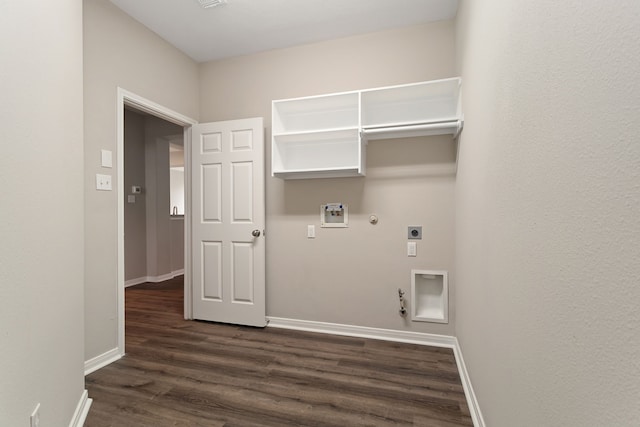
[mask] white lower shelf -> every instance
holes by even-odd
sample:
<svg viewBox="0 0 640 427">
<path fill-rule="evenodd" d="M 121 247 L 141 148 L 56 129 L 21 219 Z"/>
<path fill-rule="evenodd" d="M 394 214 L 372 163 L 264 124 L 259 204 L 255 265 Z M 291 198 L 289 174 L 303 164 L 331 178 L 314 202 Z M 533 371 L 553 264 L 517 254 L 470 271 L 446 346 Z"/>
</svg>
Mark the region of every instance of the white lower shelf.
<svg viewBox="0 0 640 427">
<path fill-rule="evenodd" d="M 321 178 L 340 178 L 349 177 L 364 176 L 364 172 L 358 166 L 350 168 L 334 169 L 322 169 L 312 170 L 308 169 L 304 170 L 277 171 L 273 171 L 273 176 L 278 178 L 287 179 L 298 179 Z"/>
<path fill-rule="evenodd" d="M 315 132 L 293 133 L 274 135 L 272 143 L 272 176 L 288 179 L 297 179 L 319 177 L 337 177 L 358 176 L 364 174 L 362 161 L 363 157 L 363 149 L 358 128 L 345 129 Z"/>
</svg>

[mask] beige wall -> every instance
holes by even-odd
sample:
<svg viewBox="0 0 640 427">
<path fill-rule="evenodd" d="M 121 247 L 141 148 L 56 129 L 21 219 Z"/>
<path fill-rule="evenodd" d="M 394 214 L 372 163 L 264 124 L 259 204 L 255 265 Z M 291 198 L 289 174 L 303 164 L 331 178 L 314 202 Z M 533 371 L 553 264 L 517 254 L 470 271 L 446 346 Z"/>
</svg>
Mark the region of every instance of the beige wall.
<svg viewBox="0 0 640 427">
<path fill-rule="evenodd" d="M 267 177 L 267 314 L 271 316 L 394 329 L 453 334 L 454 308 L 449 326 L 405 321 L 398 314 L 397 288 L 410 289 L 410 268 L 449 269 L 454 295 L 453 246 L 455 145 L 450 137 L 433 137 L 420 140 L 375 141 L 369 144 L 367 178 L 358 178 L 288 181 Z M 271 100 L 414 82 L 449 77 L 455 74 L 454 26 L 452 22 L 443 22 L 261 53 L 203 64 L 200 74 L 202 122 L 260 116 L 265 118 L 269 173 Z M 349 229 L 320 229 L 319 210 L 321 203 L 342 202 L 349 205 L 350 225 Z M 425 237 L 419 244 L 417 258 L 406 257 L 406 234 L 408 225 L 423 225 Z M 307 224 L 316 224 L 318 236 L 313 241 L 306 238 Z M 370 213 L 378 214 L 381 222 L 374 226 L 367 222 Z"/>
<path fill-rule="evenodd" d="M 83 331 L 83 238 L 82 53 L 82 9 L 80 1 L 63 0 L 42 4 L 16 1 L 0 2 L 0 124 L 3 152 L 0 158 L 0 193 L 3 199 L 0 226 L 0 362 L 0 426 L 27 426 L 32 412 L 40 402 L 41 426 L 68 426 L 84 390 L 83 363 L 84 336 Z"/>
<path fill-rule="evenodd" d="M 124 162 L 125 170 L 125 198 L 130 195 L 132 186 L 140 186 L 143 190 L 141 194 L 132 194 L 136 198 L 135 203 L 124 203 L 125 275 L 125 281 L 147 276 L 147 259 L 146 200 L 147 196 L 145 172 L 145 117 L 129 110 L 125 110 L 124 146 L 125 156 Z"/>
<path fill-rule="evenodd" d="M 638 275 L 640 268 L 640 157 L 639 84 L 640 2 L 627 0 L 614 3 L 574 1 L 469 1 L 462 2 L 458 24 L 459 57 L 464 84 L 465 128 L 461 137 L 457 179 L 456 252 L 457 318 L 456 331 L 487 425 L 498 427 L 523 426 L 637 426 L 640 418 L 640 364 L 640 321 Z"/>
<path fill-rule="evenodd" d="M 170 221 L 170 253 L 171 257 L 170 272 L 174 274 L 184 269 L 184 248 L 185 244 L 184 235 L 184 228 L 185 226 L 183 217 L 173 217 Z"/>
<path fill-rule="evenodd" d="M 172 222 L 170 218 L 170 179 L 169 141 L 171 137 L 183 134 L 183 128 L 155 117 L 146 116 L 145 123 L 146 190 L 146 200 L 147 254 L 147 276 L 158 277 L 172 273 Z"/>
<path fill-rule="evenodd" d="M 112 150 L 116 161 L 116 87 L 120 87 L 194 119 L 198 119 L 198 75 L 197 64 L 119 10 L 107 0 L 84 0 L 84 70 L 85 203 L 86 233 L 85 237 L 86 275 L 85 281 L 86 345 L 85 356 L 87 360 L 117 347 L 117 208 L 116 191 L 98 193 L 95 189 L 95 174 L 105 172 L 100 166 L 100 149 Z M 110 172 L 113 176 L 113 186 L 117 189 L 117 171 L 114 167 Z"/>
</svg>

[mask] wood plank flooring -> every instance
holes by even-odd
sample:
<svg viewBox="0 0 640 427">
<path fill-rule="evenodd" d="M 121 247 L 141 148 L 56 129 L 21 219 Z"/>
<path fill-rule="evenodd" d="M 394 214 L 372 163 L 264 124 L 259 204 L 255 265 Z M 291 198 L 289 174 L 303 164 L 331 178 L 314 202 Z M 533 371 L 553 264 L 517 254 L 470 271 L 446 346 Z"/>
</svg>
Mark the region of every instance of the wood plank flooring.
<svg viewBox="0 0 640 427">
<path fill-rule="evenodd" d="M 472 425 L 452 351 L 448 349 L 269 328 L 264 329 L 182 320 L 182 277 L 158 284 L 144 284 L 126 289 L 126 355 L 120 360 L 87 376 L 85 382 L 93 403 L 85 427 L 174 426 L 420 426 L 447 427 Z"/>
</svg>

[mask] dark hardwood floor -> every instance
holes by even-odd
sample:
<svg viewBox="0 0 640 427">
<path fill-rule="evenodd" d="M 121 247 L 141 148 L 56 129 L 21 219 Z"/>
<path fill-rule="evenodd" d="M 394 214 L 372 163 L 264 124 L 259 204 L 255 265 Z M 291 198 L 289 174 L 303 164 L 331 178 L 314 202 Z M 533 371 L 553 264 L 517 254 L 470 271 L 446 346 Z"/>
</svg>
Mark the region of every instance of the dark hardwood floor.
<svg viewBox="0 0 640 427">
<path fill-rule="evenodd" d="M 452 351 L 448 349 L 269 328 L 265 329 L 183 320 L 182 277 L 159 284 L 144 284 L 126 289 L 126 355 L 120 360 L 87 376 L 86 385 L 93 403 L 85 427 L 170 426 L 420 426 L 447 427 L 472 425 Z"/>
</svg>

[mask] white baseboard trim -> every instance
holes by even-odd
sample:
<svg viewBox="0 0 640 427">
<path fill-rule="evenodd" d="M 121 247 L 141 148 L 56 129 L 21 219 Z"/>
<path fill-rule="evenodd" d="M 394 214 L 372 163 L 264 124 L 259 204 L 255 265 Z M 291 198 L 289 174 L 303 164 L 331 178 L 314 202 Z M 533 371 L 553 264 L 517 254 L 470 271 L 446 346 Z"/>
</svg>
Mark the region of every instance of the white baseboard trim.
<svg viewBox="0 0 640 427">
<path fill-rule="evenodd" d="M 463 357 L 461 348 L 457 339 L 454 337 L 455 341 L 455 345 L 453 349 L 456 362 L 468 405 L 473 422 L 475 427 L 485 427 L 485 423 L 480 409 L 478 401 L 473 388 L 471 382 Z"/>
<path fill-rule="evenodd" d="M 148 276 L 143 276 L 143 277 L 127 280 L 125 281 L 124 288 L 129 287 L 144 283 L 146 283 L 148 278 L 146 277 Z"/>
<path fill-rule="evenodd" d="M 182 275 L 184 275 L 185 269 L 184 271 L 184 268 L 172 272 L 172 278 Z"/>
<path fill-rule="evenodd" d="M 273 327 L 331 334 L 356 337 L 417 344 L 427 345 L 439 347 L 454 348 L 456 341 L 455 337 L 450 336 L 404 331 L 394 330 L 330 323 L 301 320 L 272 317 L 267 317 L 269 327 Z"/>
<path fill-rule="evenodd" d="M 452 348 L 473 422 L 475 427 L 486 427 L 468 374 L 457 338 L 452 336 L 376 328 L 320 322 L 273 317 L 267 317 L 269 327 L 297 330 L 330 334 L 399 342 L 448 348 Z"/>
<path fill-rule="evenodd" d="M 81 427 L 83 426 L 87 416 L 92 403 L 92 399 L 88 398 L 88 391 L 84 390 L 82 394 L 79 402 L 74 413 L 71 421 L 68 427 Z"/>
<path fill-rule="evenodd" d="M 125 282 L 125 288 L 148 282 L 153 283 L 157 283 L 172 279 L 176 277 L 184 274 L 184 269 L 180 269 L 163 275 L 157 276 L 143 276 L 138 278 L 130 279 Z"/>
<path fill-rule="evenodd" d="M 85 376 L 90 374 L 95 371 L 103 367 L 120 359 L 123 355 L 118 348 L 114 348 L 85 362 L 84 367 L 85 372 Z"/>
</svg>

